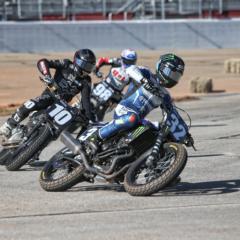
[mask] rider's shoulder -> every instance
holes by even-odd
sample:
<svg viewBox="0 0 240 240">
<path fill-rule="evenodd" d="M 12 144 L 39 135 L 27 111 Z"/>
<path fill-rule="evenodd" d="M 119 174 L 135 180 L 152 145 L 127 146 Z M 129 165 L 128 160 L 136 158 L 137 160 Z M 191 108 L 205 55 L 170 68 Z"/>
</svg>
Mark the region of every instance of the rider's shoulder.
<svg viewBox="0 0 240 240">
<path fill-rule="evenodd" d="M 63 60 L 59 60 L 61 61 L 63 65 L 69 66 L 70 65 L 74 63 L 69 59 L 61 59 Z"/>
<path fill-rule="evenodd" d="M 140 71 L 144 77 L 145 78 L 150 79 L 152 75 L 152 74 L 151 70 L 147 67 L 143 66 L 138 66 L 138 67 Z"/>
</svg>

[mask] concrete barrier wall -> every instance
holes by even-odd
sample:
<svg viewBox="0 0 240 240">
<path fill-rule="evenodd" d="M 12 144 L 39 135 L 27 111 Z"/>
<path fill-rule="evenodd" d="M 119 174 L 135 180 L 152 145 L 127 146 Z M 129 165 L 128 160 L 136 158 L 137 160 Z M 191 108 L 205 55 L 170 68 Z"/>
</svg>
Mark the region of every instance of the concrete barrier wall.
<svg viewBox="0 0 240 240">
<path fill-rule="evenodd" d="M 183 20 L 170 20 L 168 21 L 140 21 L 118 22 L 32 22 L 4 22 L 0 23 L 0 52 L 54 52 L 71 51 L 80 48 L 86 47 L 94 49 L 120 49 L 124 48 L 143 49 L 180 49 L 203 48 L 236 48 L 240 47 L 240 20 L 193 20 L 189 21 Z"/>
</svg>

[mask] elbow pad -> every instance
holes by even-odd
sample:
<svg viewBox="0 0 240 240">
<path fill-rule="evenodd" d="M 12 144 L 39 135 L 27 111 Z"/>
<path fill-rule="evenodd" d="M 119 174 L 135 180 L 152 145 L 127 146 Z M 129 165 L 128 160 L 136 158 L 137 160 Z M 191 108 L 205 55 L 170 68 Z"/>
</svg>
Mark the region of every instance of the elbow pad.
<svg viewBox="0 0 240 240">
<path fill-rule="evenodd" d="M 37 64 L 38 69 L 45 77 L 46 75 L 50 76 L 50 73 L 48 61 L 45 59 L 40 59 Z"/>
</svg>

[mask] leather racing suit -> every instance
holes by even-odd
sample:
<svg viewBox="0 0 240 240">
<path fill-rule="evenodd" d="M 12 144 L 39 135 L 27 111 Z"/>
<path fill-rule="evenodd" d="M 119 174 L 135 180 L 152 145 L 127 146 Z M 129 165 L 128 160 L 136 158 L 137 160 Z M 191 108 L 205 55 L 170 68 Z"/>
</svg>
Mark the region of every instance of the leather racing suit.
<svg viewBox="0 0 240 240">
<path fill-rule="evenodd" d="M 86 117 L 89 119 L 93 119 L 91 111 L 90 99 L 91 85 L 91 80 L 90 76 L 86 75 L 83 77 L 75 75 L 73 62 L 68 59 L 60 60 L 54 60 L 40 59 L 37 64 L 38 70 L 45 76 L 51 76 L 50 72 L 50 68 L 55 69 L 54 78 L 59 87 L 57 92 L 61 98 L 68 102 L 72 100 L 75 95 L 81 92 L 82 98 L 82 107 L 85 112 Z M 51 105 L 54 101 L 50 94 L 48 89 L 46 88 L 41 95 L 33 99 L 30 99 L 17 109 L 17 110 L 7 122 L 10 126 L 15 127 L 20 122 L 26 118 L 32 111 L 44 109 Z"/>
<path fill-rule="evenodd" d="M 121 131 L 129 129 L 137 125 L 150 112 L 155 108 L 160 107 L 163 102 L 170 108 L 172 107 L 171 98 L 168 92 L 165 88 L 160 86 L 159 80 L 153 75 L 149 69 L 142 67 L 131 66 L 126 70 L 129 74 L 134 80 L 138 82 L 138 88 L 133 91 L 134 87 L 132 82 L 123 100 L 122 99 L 116 108 L 114 114 L 114 119 L 106 125 L 99 130 L 98 134 L 101 139 L 105 139 L 110 137 Z"/>
</svg>

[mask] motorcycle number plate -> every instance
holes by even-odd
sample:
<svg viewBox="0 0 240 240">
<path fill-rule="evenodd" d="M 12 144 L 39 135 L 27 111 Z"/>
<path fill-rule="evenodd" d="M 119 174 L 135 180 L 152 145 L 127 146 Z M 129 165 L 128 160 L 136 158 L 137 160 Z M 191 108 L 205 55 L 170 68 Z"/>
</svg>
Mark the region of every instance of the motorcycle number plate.
<svg viewBox="0 0 240 240">
<path fill-rule="evenodd" d="M 93 90 L 93 95 L 97 96 L 96 97 L 100 99 L 100 101 L 106 102 L 113 94 L 113 90 L 109 87 L 103 84 L 104 83 L 100 83 L 98 84 L 97 84 L 95 88 Z"/>
<path fill-rule="evenodd" d="M 177 112 L 178 111 L 173 110 L 169 115 L 168 113 L 167 124 L 170 128 L 170 131 L 175 139 L 175 140 L 180 141 L 184 140 L 188 131 L 188 127 L 187 126 L 181 117 Z"/>
<path fill-rule="evenodd" d="M 81 142 L 85 141 L 90 138 L 90 136 L 98 130 L 98 128 L 94 127 L 95 128 L 91 128 L 85 131 L 79 138 L 79 139 Z"/>
<path fill-rule="evenodd" d="M 50 119 L 53 120 L 54 124 L 57 125 L 58 128 L 65 128 L 66 125 L 72 121 L 73 117 L 69 110 L 59 102 L 54 104 L 50 107 L 47 110 L 47 114 Z"/>
</svg>

